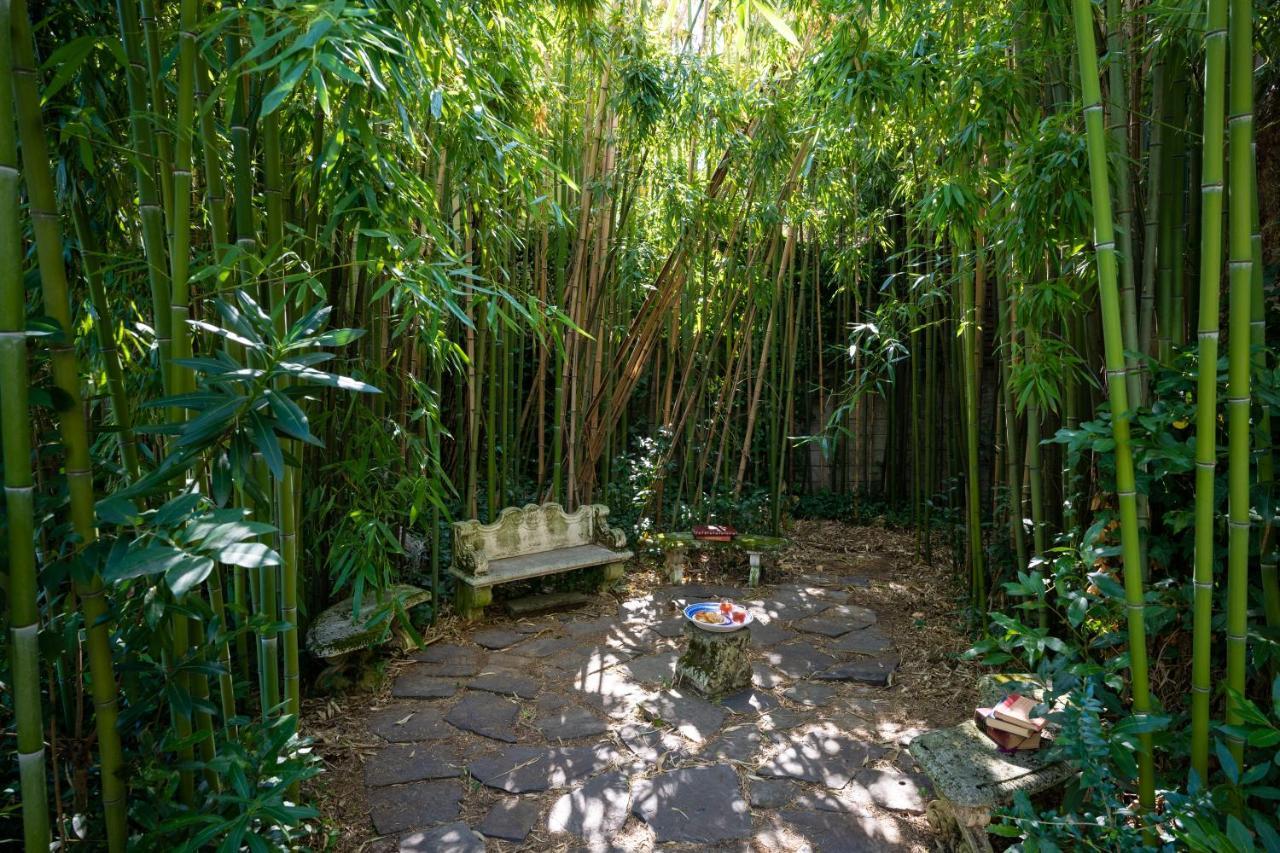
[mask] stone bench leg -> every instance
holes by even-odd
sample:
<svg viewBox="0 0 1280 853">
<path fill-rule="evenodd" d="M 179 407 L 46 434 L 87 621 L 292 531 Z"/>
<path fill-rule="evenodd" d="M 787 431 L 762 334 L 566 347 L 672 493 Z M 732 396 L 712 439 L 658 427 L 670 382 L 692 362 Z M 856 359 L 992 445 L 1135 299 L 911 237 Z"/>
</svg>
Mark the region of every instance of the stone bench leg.
<svg viewBox="0 0 1280 853">
<path fill-rule="evenodd" d="M 687 553 L 684 548 L 671 548 L 666 551 L 665 558 L 665 565 L 669 582 L 673 584 L 683 583 L 685 569 L 688 563 Z"/>
<path fill-rule="evenodd" d="M 599 581 L 599 588 L 600 592 L 605 592 L 612 588 L 617 582 L 623 578 L 625 571 L 625 562 L 619 562 L 604 565 L 598 569 Z"/>
<path fill-rule="evenodd" d="M 455 609 L 462 618 L 467 621 L 476 621 L 483 617 L 485 607 L 492 602 L 492 587 L 475 587 L 459 579 L 456 590 Z"/>
<path fill-rule="evenodd" d="M 962 807 L 957 806 L 945 799 L 938 799 L 929 802 L 926 808 L 926 817 L 931 827 L 942 836 L 947 851 L 953 850 L 959 853 L 995 853 L 986 829 L 992 818 L 990 809 Z"/>
<path fill-rule="evenodd" d="M 763 552 L 753 551 L 748 551 L 749 563 L 749 570 L 748 587 L 755 587 L 759 585 L 763 556 Z"/>
</svg>

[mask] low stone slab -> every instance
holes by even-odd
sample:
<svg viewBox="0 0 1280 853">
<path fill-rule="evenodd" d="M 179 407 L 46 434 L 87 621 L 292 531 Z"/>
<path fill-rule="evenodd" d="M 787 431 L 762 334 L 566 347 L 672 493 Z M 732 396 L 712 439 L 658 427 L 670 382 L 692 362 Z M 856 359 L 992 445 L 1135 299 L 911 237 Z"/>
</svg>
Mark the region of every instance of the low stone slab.
<svg viewBox="0 0 1280 853">
<path fill-rule="evenodd" d="M 671 770 L 648 778 L 637 779 L 631 786 L 631 811 L 654 830 L 656 842 L 713 843 L 749 837 L 751 830 L 751 818 L 748 803 L 742 795 L 737 774 L 728 765 Z"/>
<path fill-rule="evenodd" d="M 448 644 L 439 644 L 430 646 L 413 654 L 413 659 L 420 662 L 416 669 L 428 676 L 447 677 L 471 677 L 479 672 L 485 661 L 485 653 L 474 648 Z"/>
<path fill-rule="evenodd" d="M 494 650 L 501 650 L 513 645 L 526 637 L 523 633 L 506 628 L 491 628 L 478 631 L 471 637 L 473 641 L 487 649 Z"/>
<path fill-rule="evenodd" d="M 534 595 L 511 600 L 506 603 L 506 609 L 514 617 L 519 617 L 574 608 L 590 604 L 596 600 L 594 597 L 581 593 L 562 592 Z"/>
<path fill-rule="evenodd" d="M 459 729 L 513 744 L 518 737 L 515 726 L 519 713 L 519 705 L 500 696 L 482 693 L 469 693 L 454 706 L 445 718 L 448 723 Z"/>
<path fill-rule="evenodd" d="M 1023 791 L 1030 795 L 1059 784 L 1075 773 L 1068 764 L 1045 760 L 1046 752 L 1037 750 L 1003 754 L 970 720 L 958 726 L 928 732 L 914 739 L 909 747 L 911 754 L 934 785 L 939 796 L 960 807 L 975 809 L 990 809 L 1010 803 L 1017 792 Z"/>
<path fill-rule="evenodd" d="M 866 628 L 874 624 L 877 620 L 876 614 L 869 609 L 852 605 L 838 605 L 827 608 L 819 614 L 806 618 L 794 623 L 794 627 L 798 630 L 830 637 L 838 637 L 851 631 Z"/>
<path fill-rule="evenodd" d="M 829 685 L 807 681 L 802 681 L 783 691 L 783 697 L 796 703 L 812 707 L 818 707 L 827 705 L 832 701 L 836 693 L 835 688 Z"/>
<path fill-rule="evenodd" d="M 508 696 L 515 696 L 522 699 L 533 699 L 537 697 L 540 687 L 538 680 L 514 670 L 498 669 L 494 668 L 484 671 L 467 682 L 467 687 L 472 690 L 483 691 Z"/>
<path fill-rule="evenodd" d="M 372 733 L 390 742 L 398 743 L 445 739 L 453 733 L 446 723 L 439 709 L 417 705 L 400 704 L 376 711 L 368 717 L 367 726 Z"/>
<path fill-rule="evenodd" d="M 431 599 L 431 592 L 409 585 L 403 584 L 390 587 L 380 597 L 370 594 L 363 595 L 358 613 L 354 607 L 354 598 L 348 597 L 326 609 L 317 616 L 307 633 L 307 649 L 315 656 L 324 659 L 336 658 L 353 651 L 372 647 L 390 638 L 390 620 L 396 606 L 406 609 Z"/>
<path fill-rule="evenodd" d="M 850 681 L 879 687 L 890 686 L 899 661 L 896 655 L 872 658 L 863 658 L 835 665 L 815 673 L 814 678 L 819 680 L 836 681 Z"/>
<path fill-rule="evenodd" d="M 769 809 L 776 809 L 781 808 L 791 802 L 796 796 L 800 789 L 797 784 L 787 780 L 750 778 L 748 785 L 748 799 L 752 808 Z"/>
<path fill-rule="evenodd" d="M 630 785 L 625 773 L 614 771 L 595 777 L 582 786 L 562 796 L 553 804 L 548 817 L 548 830 L 553 833 L 570 833 L 588 841 L 606 841 L 620 829 L 627 820 L 630 803 Z"/>
<path fill-rule="evenodd" d="M 455 679 L 439 677 L 419 668 L 424 664 L 415 664 L 399 674 L 392 686 L 392 696 L 398 698 L 446 698 L 454 695 L 457 689 L 457 683 Z"/>
<path fill-rule="evenodd" d="M 458 817 L 463 791 L 461 783 L 456 781 L 423 781 L 400 786 L 372 788 L 368 792 L 371 819 L 377 832 L 382 835 L 397 833 L 423 826 L 454 820 Z"/>
<path fill-rule="evenodd" d="M 488 837 L 519 843 L 525 840 L 537 820 L 539 811 L 538 803 L 534 800 L 515 797 L 506 797 L 495 803 L 478 826 L 479 832 Z"/>
<path fill-rule="evenodd" d="M 763 778 L 786 778 L 822 784 L 832 789 L 844 788 L 863 767 L 871 753 L 871 745 L 851 738 L 828 727 L 790 736 L 787 740 L 788 745 L 761 765 L 756 773 Z"/>
<path fill-rule="evenodd" d="M 901 839 L 892 840 L 877 836 L 871 831 L 875 823 L 873 818 L 819 811 L 786 810 L 779 813 L 779 817 L 794 829 L 799 836 L 809 843 L 814 853 L 876 853 L 899 846 Z"/>
<path fill-rule="evenodd" d="M 892 640 L 875 625 L 867 628 L 846 633 L 829 647 L 835 651 L 865 654 L 876 654 L 890 651 L 893 647 Z"/>
<path fill-rule="evenodd" d="M 365 784 L 369 786 L 380 786 L 395 785 L 425 780 L 452 778 L 459 776 L 461 772 L 455 754 L 450 750 L 444 750 L 419 744 L 394 744 L 380 750 L 366 761 L 364 767 Z"/>
<path fill-rule="evenodd" d="M 458 821 L 440 826 L 430 830 L 412 833 L 401 838 L 399 845 L 400 853 L 485 853 L 486 846 L 483 838 L 462 822 Z"/>
<path fill-rule="evenodd" d="M 602 734 L 609 730 L 607 724 L 587 709 L 574 707 L 563 710 L 538 720 L 535 725 L 548 740 L 569 740 Z"/>
<path fill-rule="evenodd" d="M 797 643 L 788 645 L 779 646 L 767 651 L 763 655 L 764 661 L 787 677 L 794 679 L 806 678 L 814 673 L 835 663 L 835 658 L 808 643 Z"/>
<path fill-rule="evenodd" d="M 617 754 L 610 746 L 598 745 L 577 747 L 549 747 L 515 746 L 507 748 L 497 755 L 472 761 L 468 766 L 469 773 L 485 785 L 515 794 L 543 791 L 567 785 L 591 777 L 616 760 Z"/>
<path fill-rule="evenodd" d="M 678 690 L 668 690 L 641 703 L 641 711 L 648 719 L 660 719 L 673 727 L 682 735 L 692 741 L 700 743 L 710 739 L 724 722 L 726 711 L 722 708 L 696 696 Z"/>
</svg>

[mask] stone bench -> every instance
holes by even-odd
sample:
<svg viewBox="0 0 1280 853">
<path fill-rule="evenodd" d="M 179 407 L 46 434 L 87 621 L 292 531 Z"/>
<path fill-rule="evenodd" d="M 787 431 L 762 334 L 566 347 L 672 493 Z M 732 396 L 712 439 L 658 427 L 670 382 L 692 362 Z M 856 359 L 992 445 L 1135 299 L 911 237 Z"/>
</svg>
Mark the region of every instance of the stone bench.
<svg viewBox="0 0 1280 853">
<path fill-rule="evenodd" d="M 775 556 L 789 544 L 786 538 L 749 534 L 739 534 L 729 541 L 695 539 L 691 532 L 671 532 L 656 534 L 651 542 L 663 552 L 668 579 L 673 584 L 683 583 L 684 571 L 688 566 L 688 550 L 733 548 L 747 554 L 750 566 L 748 584 L 751 588 L 759 584 L 761 569 L 764 561 Z"/>
<path fill-rule="evenodd" d="M 930 780 L 938 797 L 928 804 L 926 814 L 931 825 L 943 838 L 945 849 L 986 853 L 993 850 L 986 828 L 990 823 L 995 809 L 1011 804 L 1016 793 L 1036 794 L 1059 785 L 1075 775 L 1076 770 L 1065 762 L 1047 760 L 1047 749 L 1004 753 L 970 720 L 957 726 L 931 731 L 916 737 L 909 746 L 909 752 Z M 1036 696 L 1039 691 L 1034 685 L 1011 676 L 987 676 L 979 685 L 979 700 L 983 707 L 993 704 L 1013 690 Z"/>
<path fill-rule="evenodd" d="M 503 509 L 497 520 L 485 525 L 474 519 L 451 524 L 453 552 L 450 573 L 459 581 L 455 608 L 467 620 L 477 619 L 492 599 L 492 588 L 499 584 L 583 569 L 598 569 L 600 585 L 605 587 L 622 577 L 624 563 L 634 555 L 626 547 L 625 533 L 607 524 L 608 507 L 601 505 L 583 505 L 571 514 L 555 503 Z"/>
</svg>

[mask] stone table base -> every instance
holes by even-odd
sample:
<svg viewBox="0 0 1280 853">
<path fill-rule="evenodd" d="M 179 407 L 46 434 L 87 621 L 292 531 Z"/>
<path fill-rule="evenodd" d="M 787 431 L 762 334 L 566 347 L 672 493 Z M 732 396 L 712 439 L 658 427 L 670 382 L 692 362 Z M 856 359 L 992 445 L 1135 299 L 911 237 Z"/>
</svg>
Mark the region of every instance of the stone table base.
<svg viewBox="0 0 1280 853">
<path fill-rule="evenodd" d="M 720 698 L 751 687 L 752 673 L 750 657 L 751 632 L 749 627 L 726 633 L 709 632 L 686 622 L 684 632 L 688 646 L 677 662 L 675 680 L 677 685 L 687 685 L 708 698 Z"/>
</svg>

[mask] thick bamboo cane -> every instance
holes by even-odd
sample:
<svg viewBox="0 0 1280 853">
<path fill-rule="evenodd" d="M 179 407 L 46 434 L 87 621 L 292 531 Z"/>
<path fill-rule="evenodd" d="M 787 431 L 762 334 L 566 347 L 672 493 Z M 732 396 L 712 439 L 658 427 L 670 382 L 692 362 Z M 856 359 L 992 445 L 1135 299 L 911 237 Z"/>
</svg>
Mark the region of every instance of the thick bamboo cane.
<svg viewBox="0 0 1280 853">
<path fill-rule="evenodd" d="M 1101 99 L 1091 0 L 1073 0 L 1072 6 L 1082 86 L 1082 96 L 1087 136 L 1094 220 L 1094 239 L 1102 316 L 1106 371 L 1112 414 L 1112 432 L 1115 443 L 1116 481 L 1128 622 L 1132 706 L 1135 716 L 1144 717 L 1151 712 L 1144 614 L 1144 602 L 1134 466 L 1129 433 L 1129 402 L 1127 398 L 1120 306 L 1116 275 L 1114 227 L 1112 218 L 1105 131 Z M 1147 812 L 1154 807 L 1154 760 L 1151 733 L 1139 734 L 1139 795 L 1141 808 Z"/>
</svg>

